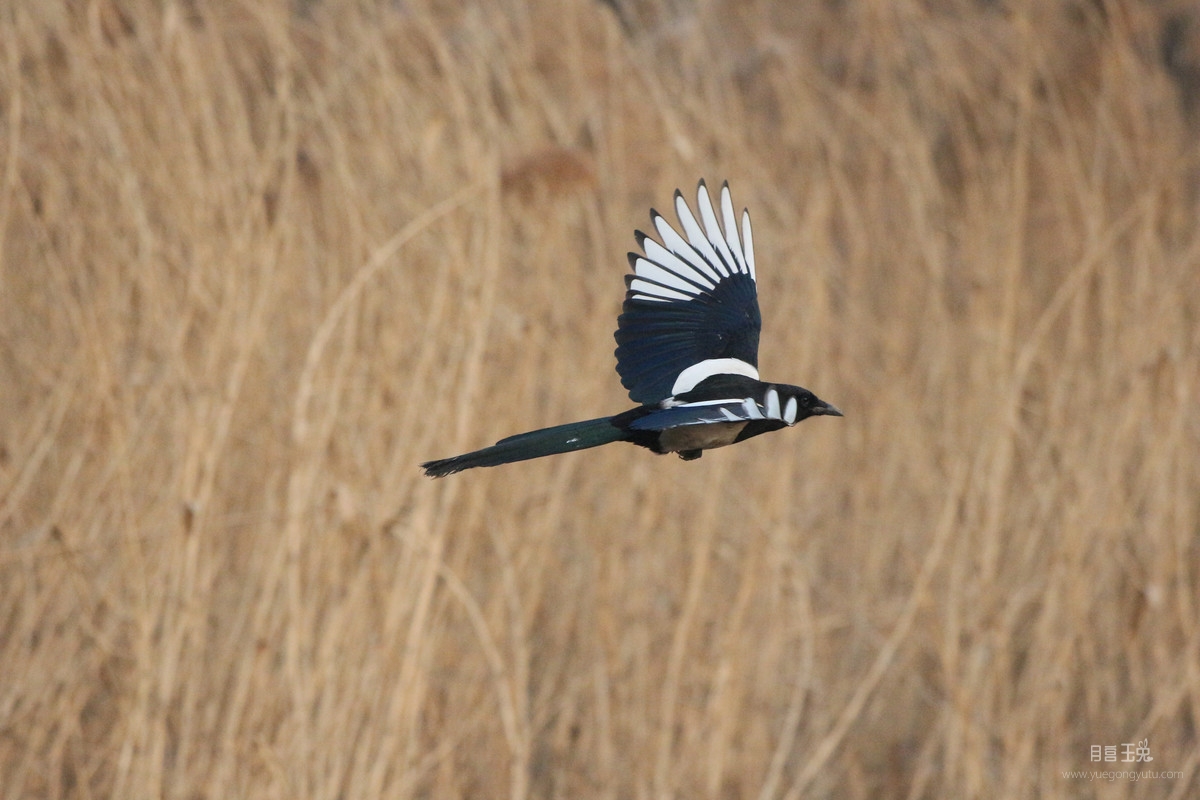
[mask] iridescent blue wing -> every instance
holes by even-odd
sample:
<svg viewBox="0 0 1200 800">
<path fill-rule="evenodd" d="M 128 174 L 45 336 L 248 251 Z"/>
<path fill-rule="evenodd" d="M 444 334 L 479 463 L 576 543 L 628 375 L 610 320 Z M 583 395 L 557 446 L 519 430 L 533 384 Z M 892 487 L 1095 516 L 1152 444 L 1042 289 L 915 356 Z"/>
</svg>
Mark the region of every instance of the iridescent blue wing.
<svg viewBox="0 0 1200 800">
<path fill-rule="evenodd" d="M 650 214 L 662 244 L 639 232 L 635 235 L 644 254 L 629 253 L 632 274 L 626 276 L 627 290 L 616 333 L 617 371 L 632 400 L 648 406 L 670 397 L 690 390 L 707 377 L 725 373 L 757 378 L 757 354 L 761 320 L 757 297 L 752 236 L 748 212 L 743 212 L 740 238 L 727 183 L 720 193 L 723 230 L 703 180 L 696 195 L 701 222 L 697 221 L 678 190 L 674 197 L 683 236 L 655 211 Z"/>
</svg>

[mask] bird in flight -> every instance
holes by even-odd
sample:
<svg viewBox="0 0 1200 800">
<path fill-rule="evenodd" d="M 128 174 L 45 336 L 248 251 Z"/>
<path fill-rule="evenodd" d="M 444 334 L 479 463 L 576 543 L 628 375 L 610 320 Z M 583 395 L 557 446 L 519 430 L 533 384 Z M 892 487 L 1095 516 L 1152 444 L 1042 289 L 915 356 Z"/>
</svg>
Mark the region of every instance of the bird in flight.
<svg viewBox="0 0 1200 800">
<path fill-rule="evenodd" d="M 802 387 L 759 381 L 757 354 L 761 324 L 749 212 L 742 212 L 740 237 L 727 182 L 720 192 L 720 223 L 704 180 L 700 180 L 697 193 L 698 222 L 678 189 L 673 197 L 682 235 L 653 209 L 650 216 L 661 243 L 638 231 L 634 233 L 642 253 L 628 254 L 633 272 L 625 277 L 627 289 L 615 336 L 618 374 L 631 399 L 640 405 L 619 415 L 571 423 L 515 435 L 477 451 L 421 464 L 427 476 L 441 477 L 474 467 L 489 467 L 623 441 L 639 445 L 659 454 L 675 452 L 684 460 L 698 459 L 705 450 L 729 445 L 821 415 L 842 416 L 839 410 Z"/>
</svg>

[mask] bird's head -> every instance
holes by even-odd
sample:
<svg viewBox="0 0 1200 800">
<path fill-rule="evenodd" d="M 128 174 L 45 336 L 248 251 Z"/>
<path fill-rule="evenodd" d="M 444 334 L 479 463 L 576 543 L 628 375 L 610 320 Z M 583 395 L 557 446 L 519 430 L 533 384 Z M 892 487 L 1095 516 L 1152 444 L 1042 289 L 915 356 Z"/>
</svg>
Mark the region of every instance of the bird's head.
<svg viewBox="0 0 1200 800">
<path fill-rule="evenodd" d="M 788 424 L 794 424 L 813 416 L 843 416 L 842 412 L 835 406 L 820 399 L 810 391 L 801 387 L 786 385 L 779 385 L 778 389 L 785 404 L 788 399 L 795 398 L 797 405 L 797 412 L 795 421 Z"/>
</svg>

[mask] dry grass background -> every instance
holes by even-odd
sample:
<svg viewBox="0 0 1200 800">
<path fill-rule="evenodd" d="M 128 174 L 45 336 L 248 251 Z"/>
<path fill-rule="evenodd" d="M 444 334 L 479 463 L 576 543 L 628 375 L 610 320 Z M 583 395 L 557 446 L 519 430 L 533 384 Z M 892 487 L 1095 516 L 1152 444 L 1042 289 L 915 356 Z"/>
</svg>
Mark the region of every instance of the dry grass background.
<svg viewBox="0 0 1200 800">
<path fill-rule="evenodd" d="M 1200 249 L 1197 25 L 1185 3 L 783 2 L 551 2 L 170 2 L 95 0 L 6 5 L 0 12 L 0 788 L 3 798 L 804 798 L 1195 797 L 1200 789 Z M 730 183 L 754 217 L 764 314 L 763 375 L 808 386 L 847 412 L 686 463 L 621 446 L 428 481 L 416 462 L 481 446 L 509 433 L 624 410 L 611 341 L 633 229 L 702 176 Z M 1064 778 L 1063 770 L 1096 768 L 1089 747 L 1144 740 L 1169 780 L 1104 782 Z"/>
</svg>

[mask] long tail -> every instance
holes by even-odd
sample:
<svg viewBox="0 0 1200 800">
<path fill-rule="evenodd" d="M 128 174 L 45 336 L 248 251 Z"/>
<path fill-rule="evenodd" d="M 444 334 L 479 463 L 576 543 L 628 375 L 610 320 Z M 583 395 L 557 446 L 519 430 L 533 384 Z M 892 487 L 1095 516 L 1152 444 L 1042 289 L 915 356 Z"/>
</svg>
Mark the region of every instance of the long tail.
<svg viewBox="0 0 1200 800">
<path fill-rule="evenodd" d="M 500 440 L 495 445 L 454 457 L 426 462 L 421 465 L 428 477 L 441 477 L 474 467 L 487 467 L 590 448 L 626 439 L 627 435 L 619 428 L 611 424 L 612 417 L 606 417 L 562 425 L 520 434 Z"/>
</svg>

